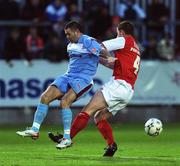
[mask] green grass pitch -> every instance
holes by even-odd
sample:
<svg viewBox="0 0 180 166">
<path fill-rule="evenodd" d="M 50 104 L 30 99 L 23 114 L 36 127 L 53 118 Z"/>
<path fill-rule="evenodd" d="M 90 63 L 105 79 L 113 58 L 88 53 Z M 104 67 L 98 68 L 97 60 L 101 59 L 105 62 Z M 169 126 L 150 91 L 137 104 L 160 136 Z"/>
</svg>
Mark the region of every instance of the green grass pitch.
<svg viewBox="0 0 180 166">
<path fill-rule="evenodd" d="M 61 150 L 57 150 L 54 143 L 49 141 L 47 134 L 48 131 L 58 131 L 57 126 L 48 126 L 43 125 L 40 135 L 39 139 L 35 141 L 29 138 L 22 138 L 16 135 L 15 132 L 24 128 L 21 126 L 0 126 L 0 166 L 60 166 L 62 165 L 67 166 L 71 166 L 75 165 L 80 166 L 145 166 L 180 166 L 180 124 L 164 124 L 164 129 L 161 135 L 157 137 L 151 137 L 146 135 L 143 128 L 143 124 L 114 124 L 113 126 L 115 138 L 119 148 L 113 158 L 101 157 L 104 152 L 105 143 L 101 136 L 94 125 L 92 125 L 82 132 L 74 139 L 74 143 L 72 147 L 67 149 Z"/>
</svg>

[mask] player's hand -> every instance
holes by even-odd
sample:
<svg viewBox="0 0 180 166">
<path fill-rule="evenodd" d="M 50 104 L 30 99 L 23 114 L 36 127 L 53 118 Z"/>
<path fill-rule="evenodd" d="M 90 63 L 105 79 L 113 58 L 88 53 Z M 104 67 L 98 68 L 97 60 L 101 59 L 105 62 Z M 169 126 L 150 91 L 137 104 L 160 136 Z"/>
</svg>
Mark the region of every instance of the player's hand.
<svg viewBox="0 0 180 166">
<path fill-rule="evenodd" d="M 112 57 L 108 57 L 107 60 L 108 64 L 110 64 L 114 63 L 117 59 L 118 58 Z"/>
</svg>

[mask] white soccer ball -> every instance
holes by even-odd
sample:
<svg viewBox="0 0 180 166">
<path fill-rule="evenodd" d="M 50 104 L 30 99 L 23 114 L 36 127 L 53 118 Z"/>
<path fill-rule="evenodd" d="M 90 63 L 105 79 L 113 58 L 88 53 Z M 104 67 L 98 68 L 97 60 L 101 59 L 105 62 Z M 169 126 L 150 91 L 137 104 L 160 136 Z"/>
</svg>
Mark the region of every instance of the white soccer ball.
<svg viewBox="0 0 180 166">
<path fill-rule="evenodd" d="M 145 124 L 145 132 L 150 136 L 157 136 L 162 132 L 163 128 L 162 122 L 158 119 L 156 118 L 150 118 Z"/>
</svg>

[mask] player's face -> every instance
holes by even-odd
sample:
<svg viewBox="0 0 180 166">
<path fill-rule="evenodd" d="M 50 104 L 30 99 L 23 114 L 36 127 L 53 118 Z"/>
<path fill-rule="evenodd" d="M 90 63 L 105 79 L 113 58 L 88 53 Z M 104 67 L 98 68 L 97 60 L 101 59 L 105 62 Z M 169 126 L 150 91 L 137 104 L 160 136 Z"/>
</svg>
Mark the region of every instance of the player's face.
<svg viewBox="0 0 180 166">
<path fill-rule="evenodd" d="M 125 32 L 122 30 L 118 30 L 118 27 L 117 29 L 117 37 L 124 37 L 125 36 Z"/>
<path fill-rule="evenodd" d="M 66 37 L 69 41 L 73 43 L 77 43 L 78 39 L 78 36 L 77 31 L 73 30 L 69 28 L 68 28 L 64 30 L 65 32 Z"/>
</svg>

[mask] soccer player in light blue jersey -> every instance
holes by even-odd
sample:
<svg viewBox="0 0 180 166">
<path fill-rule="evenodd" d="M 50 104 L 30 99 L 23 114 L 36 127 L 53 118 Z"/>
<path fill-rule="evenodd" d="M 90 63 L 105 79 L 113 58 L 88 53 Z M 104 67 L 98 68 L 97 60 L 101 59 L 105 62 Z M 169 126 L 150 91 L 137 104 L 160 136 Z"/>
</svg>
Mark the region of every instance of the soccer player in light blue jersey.
<svg viewBox="0 0 180 166">
<path fill-rule="evenodd" d="M 34 116 L 34 120 L 32 126 L 24 131 L 16 131 L 17 134 L 23 137 L 30 137 L 36 140 L 39 136 L 40 127 L 46 116 L 48 111 L 49 104 L 56 99 L 60 99 L 60 111 L 62 115 L 62 120 L 64 128 L 64 133 L 62 141 L 55 147 L 61 149 L 68 146 L 71 146 L 72 142 L 70 136 L 70 130 L 72 119 L 72 113 L 70 107 L 72 103 L 85 93 L 91 89 L 93 82 L 93 77 L 95 74 L 98 66 L 99 56 L 106 57 L 108 56 L 108 52 L 104 49 L 101 46 L 95 39 L 86 35 L 82 33 L 82 29 L 80 23 L 73 21 L 69 21 L 71 22 L 67 23 L 64 29 L 66 37 L 70 42 L 67 47 L 67 51 L 69 56 L 69 63 L 67 72 L 63 75 L 56 78 L 52 84 L 48 87 L 40 97 L 40 101 L 38 105 Z"/>
</svg>

